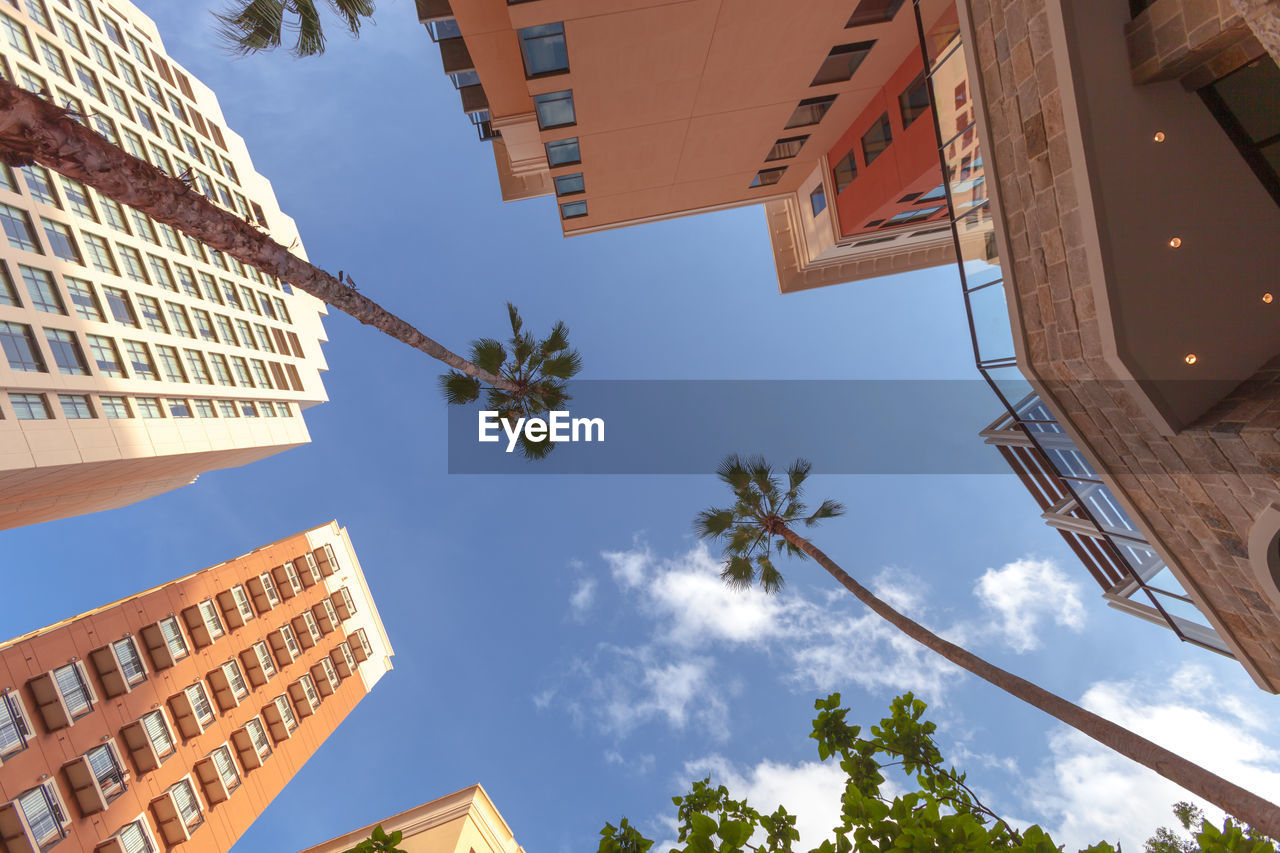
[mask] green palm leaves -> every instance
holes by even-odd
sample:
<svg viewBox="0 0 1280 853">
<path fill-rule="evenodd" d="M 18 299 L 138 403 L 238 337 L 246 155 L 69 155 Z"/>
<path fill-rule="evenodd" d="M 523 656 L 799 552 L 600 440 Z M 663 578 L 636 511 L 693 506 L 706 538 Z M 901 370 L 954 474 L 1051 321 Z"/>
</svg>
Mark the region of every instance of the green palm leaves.
<svg viewBox="0 0 1280 853">
<path fill-rule="evenodd" d="M 731 488 L 735 499 L 733 506 L 725 509 L 713 508 L 701 511 L 695 519 L 695 531 L 700 538 L 721 542 L 725 561 L 721 576 L 731 587 L 746 588 L 758 582 L 766 592 L 775 593 L 783 586 L 784 579 L 770 559 L 770 552 L 801 557 L 805 556 L 799 547 L 786 539 L 783 532 L 799 521 L 810 527 L 824 519 L 836 517 L 846 512 L 844 506 L 837 501 L 825 500 L 811 514 L 802 500 L 804 484 L 812 465 L 806 460 L 797 460 L 788 468 L 785 483 L 762 457 L 756 456 L 743 460 L 735 453 L 722 460 L 716 475 Z"/>
<path fill-rule="evenodd" d="M 558 320 L 549 335 L 539 340 L 525 330 L 516 306 L 507 303 L 512 336 L 505 343 L 491 338 L 478 339 L 471 343 L 470 361 L 481 370 L 505 380 L 508 387 L 482 386 L 480 380 L 455 370 L 440 376 L 440 388 L 449 405 L 468 405 L 485 393 L 485 409 L 499 413 L 499 417 L 514 427 L 521 419 L 558 409 L 571 399 L 567 391 L 567 382 L 582 369 L 582 360 L 577 351 L 569 347 L 567 326 Z M 548 438 L 540 441 L 531 440 L 522 432 L 518 440 L 522 455 L 531 459 L 543 458 L 555 447 Z"/>
<path fill-rule="evenodd" d="M 297 58 L 324 53 L 325 39 L 320 13 L 314 0 L 233 0 L 232 6 L 225 12 L 215 13 L 221 38 L 232 51 L 242 55 L 275 49 L 280 46 L 286 32 L 296 32 L 296 43 L 290 50 Z M 375 8 L 374 0 L 328 0 L 328 7 L 340 18 L 345 29 L 353 36 L 357 36 L 364 18 L 372 19 Z"/>
</svg>

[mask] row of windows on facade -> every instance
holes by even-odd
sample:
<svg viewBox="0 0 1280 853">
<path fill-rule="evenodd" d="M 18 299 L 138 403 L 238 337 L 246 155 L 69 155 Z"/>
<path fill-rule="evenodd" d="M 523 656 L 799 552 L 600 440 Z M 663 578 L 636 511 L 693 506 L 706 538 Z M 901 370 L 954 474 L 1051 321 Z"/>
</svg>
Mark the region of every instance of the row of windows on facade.
<svg viewBox="0 0 1280 853">
<path fill-rule="evenodd" d="M 97 64 L 101 71 L 123 80 L 137 92 L 148 96 L 161 111 L 167 111 L 225 151 L 226 145 L 220 128 L 182 101 L 173 91 L 167 91 L 147 73 L 140 73 L 125 57 L 130 50 L 148 72 L 155 70 L 163 81 L 194 102 L 189 80 L 154 51 L 148 51 L 138 38 L 129 33 L 129 47 L 119 27 L 104 14 L 108 37 L 122 53 L 114 58 L 107 47 L 91 35 L 83 37 L 77 24 L 65 15 L 55 11 L 52 22 L 42 7 L 28 5 L 28 14 L 36 24 L 61 38 L 61 42 Z M 62 51 L 37 33 L 36 41 L 45 64 L 63 81 L 80 87 L 130 120 L 136 120 L 155 134 L 157 124 L 148 108 L 143 114 L 136 106 L 131 112 L 122 90 L 108 82 L 100 84 L 94 71 L 73 57 L 70 64 Z M 240 181 L 229 159 L 184 131 L 180 145 L 177 129 L 162 116 L 159 134 L 176 149 L 187 152 L 197 162 L 225 175 L 239 186 Z M 10 47 L 33 62 L 38 61 L 27 27 L 1 12 L 0 26 Z M 43 80 L 17 63 L 19 84 L 32 91 L 51 91 Z M 101 133 L 119 146 L 120 141 L 106 118 L 94 121 Z M 228 208 L 234 207 L 224 192 L 214 197 L 206 175 L 201 187 L 214 201 L 221 197 Z M 93 29 L 97 29 L 92 8 L 80 17 Z M 265 225 L 260 207 L 252 205 L 253 214 Z M 251 210 L 249 205 L 239 205 L 246 218 Z"/>
<path fill-rule="evenodd" d="M 193 779 L 198 783 L 209 807 L 227 800 L 240 785 L 241 775 L 232 752 L 238 753 L 245 774 L 261 766 L 272 751 L 267 731 L 277 745 L 292 736 L 300 720 L 315 713 L 325 696 L 331 695 L 371 652 L 362 628 L 299 678 L 224 742 L 194 764 L 194 774 L 178 781 L 150 805 L 160 835 L 168 846 L 186 841 L 204 819 Z M 213 688 L 214 701 L 224 713 L 239 707 L 251 692 L 239 662 L 234 657 L 165 702 L 174 723 L 170 724 L 162 707 L 121 728 L 120 735 L 140 775 L 158 768 L 177 751 L 174 730 L 185 740 L 203 733 L 216 716 L 205 683 Z M 101 812 L 127 788 L 127 777 L 115 738 L 62 766 L 62 774 L 84 817 Z M 14 802 L 0 809 L 0 827 L 6 807 L 22 815 L 18 827 L 39 850 L 63 837 L 69 821 L 60 791 L 52 780 L 21 794 Z M 125 637 L 95 651 L 90 657 L 108 696 L 121 694 L 147 678 L 146 670 L 132 637 Z M 51 672 L 46 680 L 31 684 L 35 701 L 55 690 L 62 699 L 69 725 L 91 711 L 96 699 L 80 665 L 76 661 Z M 32 730 L 18 693 L 9 691 L 0 696 L 0 761 L 25 749 Z M 254 688 L 264 686 L 276 671 L 264 643 L 259 642 L 241 655 Z M 121 850 L 154 848 L 129 846 L 139 831 L 148 829 L 144 819 L 132 821 L 112 837 L 121 839 Z M 171 644 L 182 637 L 176 622 L 165 633 Z M 358 652 L 352 652 L 351 641 L 357 641 Z M 143 832 L 142 839 L 150 842 L 150 832 Z"/>
<path fill-rule="evenodd" d="M 294 365 L 192 350 L 125 339 L 120 340 L 131 368 L 126 373 L 116 339 L 87 333 L 88 345 L 99 375 L 114 378 L 127 378 L 160 381 L 162 371 L 164 380 L 177 383 L 265 389 L 303 391 L 300 373 Z M 46 356 L 31 325 L 0 321 L 0 345 L 12 370 L 30 373 L 49 373 Z M 45 328 L 44 341 L 60 375 L 94 376 L 85 358 L 78 332 L 65 329 Z"/>
<path fill-rule="evenodd" d="M 117 239 L 113 246 L 104 237 L 40 216 L 48 251 L 42 244 L 27 212 L 8 203 L 0 203 L 0 222 L 11 247 L 41 255 L 49 254 L 84 267 L 86 261 L 79 244 L 83 242 L 90 263 L 98 271 L 138 282 L 201 299 L 253 315 L 292 324 L 285 300 L 224 279 L 215 279 L 213 274 L 148 253 L 144 264 L 141 251 Z M 108 225 L 126 235 L 131 234 L 123 210 L 133 221 L 133 230 L 149 242 L 183 255 L 189 252 L 204 263 L 253 282 L 279 287 L 268 277 L 241 262 L 186 235 L 187 251 L 183 250 L 179 231 L 163 223 L 154 223 L 147 215 L 103 197 L 98 197 Z M 40 166 L 21 167 L 32 199 L 60 207 L 48 170 Z M 86 188 L 64 176 L 61 180 L 69 203 L 76 212 L 94 209 Z M 12 173 L 0 165 L 0 189 L 19 192 Z M 96 214 L 85 217 L 97 222 Z"/>
<path fill-rule="evenodd" d="M 185 419 L 286 418 L 294 416 L 292 408 L 287 402 L 189 398 L 128 397 L 119 395 L 56 394 L 57 409 L 50 402 L 50 394 L 25 392 L 8 392 L 7 399 L 14 419 L 32 421 L 53 420 L 57 412 L 64 420 L 105 419 Z M 0 407 L 0 421 L 7 416 Z"/>
</svg>

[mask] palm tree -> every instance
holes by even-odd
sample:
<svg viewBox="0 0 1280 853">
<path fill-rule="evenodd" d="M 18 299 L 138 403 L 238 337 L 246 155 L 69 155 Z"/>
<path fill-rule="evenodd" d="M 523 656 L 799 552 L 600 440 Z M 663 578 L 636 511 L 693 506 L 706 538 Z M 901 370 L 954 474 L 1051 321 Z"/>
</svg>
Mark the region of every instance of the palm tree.
<svg viewBox="0 0 1280 853">
<path fill-rule="evenodd" d="M 512 334 L 506 347 L 499 340 L 488 338 L 474 340 L 471 345 L 471 361 L 481 369 L 508 380 L 524 393 L 515 394 L 501 387 L 488 387 L 486 397 L 486 409 L 500 413 L 499 417 L 514 427 L 519 420 L 541 412 L 557 409 L 570 399 L 565 383 L 581 370 L 581 358 L 576 350 L 570 349 L 565 324 L 557 321 L 549 336 L 539 341 L 523 329 L 523 323 L 515 306 L 507 303 Z M 473 377 L 456 370 L 440 376 L 440 386 L 448 404 L 465 405 L 479 399 L 482 384 Z M 518 439 L 522 454 L 529 459 L 542 459 L 555 447 L 549 437 L 539 441 L 530 440 L 523 431 Z"/>
<path fill-rule="evenodd" d="M 725 562 L 722 577 L 731 587 L 746 588 L 757 582 L 768 592 L 778 592 L 784 580 L 769 558 L 770 552 L 812 558 L 865 605 L 906 634 L 948 660 L 1196 794 L 1273 838 L 1280 829 L 1280 807 L 1214 774 L 1140 736 L 996 666 L 942 638 L 890 607 L 849 575 L 829 557 L 792 528 L 800 521 L 809 526 L 845 513 L 841 503 L 826 499 L 810 514 L 802 501 L 803 485 L 810 471 L 810 463 L 799 459 L 788 469 L 785 489 L 769 464 L 760 456 L 742 460 L 736 454 L 726 457 L 716 473 L 732 490 L 735 500 L 731 508 L 703 510 L 696 518 L 695 530 L 701 538 L 723 542 Z"/>
<path fill-rule="evenodd" d="M 193 190 L 192 186 L 127 153 L 76 120 L 84 118 L 0 78 L 0 159 L 14 167 L 38 163 L 93 187 L 106 196 L 141 211 L 315 297 L 359 320 L 437 359 L 480 384 L 499 389 L 537 412 L 538 390 L 482 368 L 456 354 L 359 292 L 349 277 L 340 272 L 341 280 L 299 258 L 249 221 L 220 208 Z"/>
<path fill-rule="evenodd" d="M 241 55 L 271 50 L 280 47 L 285 31 L 296 31 L 296 42 L 290 51 L 296 58 L 322 54 L 325 49 L 325 39 L 319 11 L 314 0 L 234 0 L 225 12 L 215 13 L 220 37 L 232 52 Z M 365 17 L 371 20 L 375 9 L 374 0 L 327 0 L 332 12 L 340 18 L 346 31 L 356 38 Z"/>
</svg>

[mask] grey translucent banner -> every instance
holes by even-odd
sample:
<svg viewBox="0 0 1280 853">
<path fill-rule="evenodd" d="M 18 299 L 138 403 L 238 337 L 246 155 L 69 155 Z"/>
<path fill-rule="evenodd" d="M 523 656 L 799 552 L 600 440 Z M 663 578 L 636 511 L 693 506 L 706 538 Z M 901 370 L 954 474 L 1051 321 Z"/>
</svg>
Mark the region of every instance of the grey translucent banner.
<svg viewBox="0 0 1280 853">
<path fill-rule="evenodd" d="M 1003 413 L 989 386 L 981 380 L 717 381 L 575 381 L 570 388 L 573 397 L 558 420 L 564 436 L 573 436 L 575 418 L 578 441 L 560 441 L 543 460 L 526 460 L 501 424 L 489 417 L 488 442 L 480 441 L 481 405 L 448 408 L 448 470 L 453 474 L 711 474 L 726 453 L 763 454 L 780 466 L 799 456 L 813 461 L 816 474 L 1007 474 L 1010 470 L 998 453 L 977 435 Z"/>
</svg>

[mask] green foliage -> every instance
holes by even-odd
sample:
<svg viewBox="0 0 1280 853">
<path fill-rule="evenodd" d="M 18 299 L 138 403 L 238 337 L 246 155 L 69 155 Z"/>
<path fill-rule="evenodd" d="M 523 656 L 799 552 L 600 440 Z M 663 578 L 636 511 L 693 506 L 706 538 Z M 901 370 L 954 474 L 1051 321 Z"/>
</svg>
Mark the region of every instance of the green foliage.
<svg viewBox="0 0 1280 853">
<path fill-rule="evenodd" d="M 1144 844 L 1145 853 L 1276 853 L 1277 846 L 1275 841 L 1266 837 L 1247 826 L 1238 824 L 1230 818 L 1225 819 L 1221 830 L 1207 821 L 1202 810 L 1193 804 L 1181 801 L 1173 805 L 1172 810 L 1183 831 L 1191 834 L 1188 838 L 1170 827 L 1160 827 Z"/>
<path fill-rule="evenodd" d="M 319 55 L 325 51 L 325 37 L 320 13 L 314 0 L 234 0 L 225 12 L 215 13 L 220 38 L 230 51 L 241 55 L 272 50 L 280 46 L 285 32 L 296 32 L 296 41 L 290 52 L 296 57 Z M 331 11 L 340 18 L 343 26 L 353 37 L 357 37 L 364 18 L 371 21 L 375 8 L 374 0 L 327 0 Z"/>
<path fill-rule="evenodd" d="M 902 850 L 965 853 L 1004 850 L 1026 853 L 1058 853 L 1059 847 L 1039 825 L 1017 831 L 985 805 L 967 784 L 966 775 L 946 766 L 933 735 L 937 726 L 923 717 L 927 705 L 909 693 L 892 701 L 890 713 L 864 735 L 861 727 L 847 723 L 848 708 L 841 707 L 839 693 L 816 701 L 812 732 L 821 761 L 836 761 L 847 776 L 839 825 L 811 853 Z M 671 853 L 795 853 L 795 819 L 782 805 L 771 814 L 762 814 L 743 800 L 734 800 L 724 786 L 712 787 L 709 780 L 695 781 L 689 794 L 672 799 L 677 808 L 678 844 Z M 625 838 L 609 824 L 604 832 L 598 853 L 643 853 L 652 842 L 636 833 Z M 897 769 L 915 784 L 915 790 L 890 797 L 885 790 L 888 768 Z M 1098 843 L 1082 853 L 1118 853 L 1109 843 Z"/>
<path fill-rule="evenodd" d="M 397 847 L 402 839 L 402 832 L 398 830 L 387 834 L 379 824 L 372 830 L 370 838 L 363 840 L 345 853 L 406 853 Z"/>
<path fill-rule="evenodd" d="M 439 386 L 449 405 L 468 405 L 485 395 L 485 410 L 500 412 L 500 418 L 514 428 L 520 419 L 562 408 L 571 398 L 567 391 L 567 382 L 581 370 L 582 360 L 577 351 L 570 348 L 567 328 L 563 322 L 557 322 L 548 337 L 538 340 L 525 331 L 516 306 L 507 303 L 512 334 L 505 344 L 495 339 L 485 338 L 472 341 L 469 360 L 482 370 L 512 382 L 519 391 L 483 386 L 479 380 L 455 370 L 439 376 Z M 544 458 L 555 447 L 551 440 L 530 441 L 522 432 L 517 443 L 522 455 L 530 459 Z"/>
<path fill-rule="evenodd" d="M 811 469 L 809 461 L 797 459 L 788 470 L 785 485 L 763 458 L 756 455 L 744 460 L 734 453 L 724 459 L 717 470 L 717 476 L 733 490 L 735 504 L 728 508 L 703 510 L 695 519 L 695 531 L 700 538 L 721 542 L 725 564 L 720 577 L 731 587 L 746 588 L 758 582 L 766 592 L 778 592 L 785 581 L 769 557 L 771 552 L 803 557 L 803 551 L 784 537 L 783 531 L 799 521 L 809 526 L 844 513 L 845 509 L 838 501 L 826 500 L 811 514 L 802 500 L 804 483 Z"/>
</svg>

